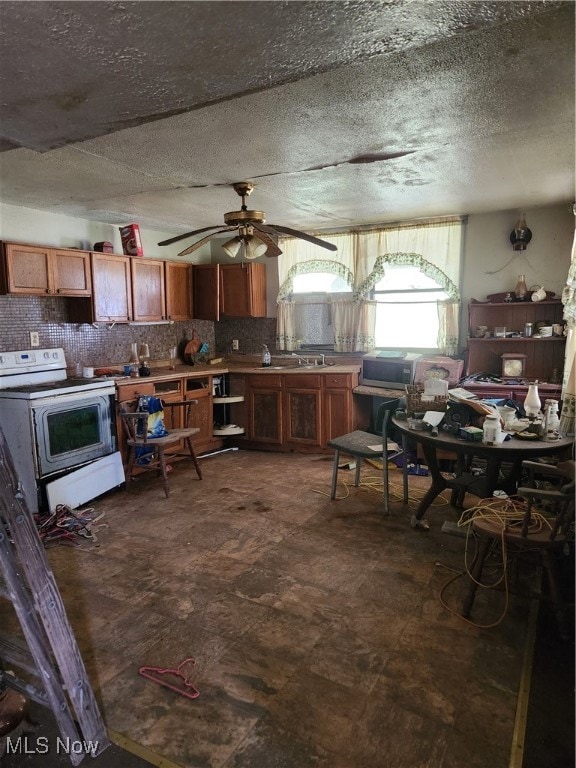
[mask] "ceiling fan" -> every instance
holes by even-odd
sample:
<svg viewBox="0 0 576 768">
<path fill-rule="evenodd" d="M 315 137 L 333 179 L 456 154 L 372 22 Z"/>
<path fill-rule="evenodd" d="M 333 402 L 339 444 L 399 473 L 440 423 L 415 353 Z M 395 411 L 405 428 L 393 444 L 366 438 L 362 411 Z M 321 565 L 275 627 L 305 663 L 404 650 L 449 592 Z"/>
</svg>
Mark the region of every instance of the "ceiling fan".
<svg viewBox="0 0 576 768">
<path fill-rule="evenodd" d="M 158 243 L 159 246 L 165 246 L 210 230 L 217 230 L 203 237 L 177 255 L 184 256 L 199 248 L 216 235 L 226 232 L 237 230 L 237 234 L 230 240 L 223 244 L 223 248 L 231 257 L 235 257 L 243 246 L 243 256 L 248 259 L 253 259 L 263 255 L 269 256 L 278 256 L 282 252 L 272 236 L 283 234 L 299 238 L 332 251 L 337 251 L 337 246 L 303 232 L 287 227 L 274 224 L 265 224 L 265 212 L 247 209 L 245 200 L 252 192 L 254 185 L 249 182 L 240 182 L 232 185 L 237 194 L 242 198 L 242 205 L 240 211 L 232 211 L 224 214 L 224 227 L 219 229 L 223 225 L 216 225 L 198 229 L 170 238 Z"/>
</svg>

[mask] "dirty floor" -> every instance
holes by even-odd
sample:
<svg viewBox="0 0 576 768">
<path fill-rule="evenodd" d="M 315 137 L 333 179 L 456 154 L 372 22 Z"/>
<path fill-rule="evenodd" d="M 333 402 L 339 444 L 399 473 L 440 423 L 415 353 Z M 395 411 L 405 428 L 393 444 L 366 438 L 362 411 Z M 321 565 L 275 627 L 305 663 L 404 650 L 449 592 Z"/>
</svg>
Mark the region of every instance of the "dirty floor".
<svg viewBox="0 0 576 768">
<path fill-rule="evenodd" d="M 200 482 L 189 464 L 176 464 L 170 475 L 171 497 L 166 501 L 161 483 L 150 475 L 93 503 L 104 515 L 96 544 L 48 549 L 48 555 L 108 729 L 121 746 L 138 745 L 141 761 L 109 763 L 143 768 L 145 761 L 168 768 L 451 768 L 507 768 L 512 750 L 531 604 L 523 588 L 512 594 L 505 617 L 503 592 L 491 590 L 478 594 L 473 621 L 496 626 L 482 630 L 457 615 L 464 589 L 465 538 L 441 532 L 443 521 L 457 522 L 460 513 L 443 500 L 429 511 L 430 531 L 414 531 L 409 524 L 411 510 L 394 495 L 391 516 L 382 516 L 378 470 L 364 469 L 365 488 L 338 486 L 339 500 L 329 501 L 332 457 L 238 451 L 201 459 L 204 479 Z M 192 657 L 185 670 L 201 694 L 192 701 L 138 676 L 139 666 L 173 667 Z M 429 482 L 426 477 L 412 477 L 410 506 L 414 506 Z M 400 493 L 400 472 L 392 471 L 393 492 Z M 353 472 L 341 471 L 340 478 L 352 483 Z M 25 765 L 48 765 L 40 756 Z M 7 757 L 6 768 L 25 764 Z"/>
</svg>

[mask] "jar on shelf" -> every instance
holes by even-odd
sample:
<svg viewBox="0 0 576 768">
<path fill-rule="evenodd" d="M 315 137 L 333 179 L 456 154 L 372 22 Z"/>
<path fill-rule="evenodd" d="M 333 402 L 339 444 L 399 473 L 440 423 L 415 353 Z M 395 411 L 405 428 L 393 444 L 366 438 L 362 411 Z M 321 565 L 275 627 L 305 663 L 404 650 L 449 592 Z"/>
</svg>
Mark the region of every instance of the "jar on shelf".
<svg viewBox="0 0 576 768">
<path fill-rule="evenodd" d="M 517 300 L 525 300 L 528 292 L 528 288 L 525 279 L 525 275 L 522 274 L 518 276 L 518 280 L 514 292 L 514 294 Z"/>
</svg>

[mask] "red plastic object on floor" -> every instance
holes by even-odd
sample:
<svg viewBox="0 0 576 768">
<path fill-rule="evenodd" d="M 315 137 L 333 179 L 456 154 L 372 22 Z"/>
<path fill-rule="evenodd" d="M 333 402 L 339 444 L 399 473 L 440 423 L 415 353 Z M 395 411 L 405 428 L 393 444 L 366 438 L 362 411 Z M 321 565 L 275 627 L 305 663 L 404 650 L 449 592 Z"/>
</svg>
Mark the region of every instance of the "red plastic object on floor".
<svg viewBox="0 0 576 768">
<path fill-rule="evenodd" d="M 163 668 L 152 666 L 141 666 L 138 673 L 145 678 L 190 699 L 195 699 L 201 694 L 198 690 L 181 669 L 187 664 L 195 664 L 194 658 L 187 658 L 179 664 L 177 668 Z M 182 680 L 182 687 L 173 684 L 162 678 L 165 675 L 172 675 Z"/>
</svg>

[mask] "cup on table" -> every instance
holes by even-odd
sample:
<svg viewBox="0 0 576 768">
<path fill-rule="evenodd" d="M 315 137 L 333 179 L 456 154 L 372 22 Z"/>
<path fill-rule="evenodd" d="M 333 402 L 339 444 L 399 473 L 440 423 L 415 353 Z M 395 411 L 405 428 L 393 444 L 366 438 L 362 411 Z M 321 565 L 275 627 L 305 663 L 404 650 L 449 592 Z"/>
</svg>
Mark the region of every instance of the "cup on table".
<svg viewBox="0 0 576 768">
<path fill-rule="evenodd" d="M 175 370 L 177 359 L 177 349 L 178 348 L 174 347 L 169 350 L 169 366 L 170 370 Z"/>
<path fill-rule="evenodd" d="M 82 374 L 83 378 L 93 378 L 94 376 L 94 368 L 90 366 L 84 366 L 82 370 Z"/>
<path fill-rule="evenodd" d="M 497 338 L 505 338 L 506 336 L 506 327 L 496 326 L 494 329 L 494 337 Z"/>
</svg>

